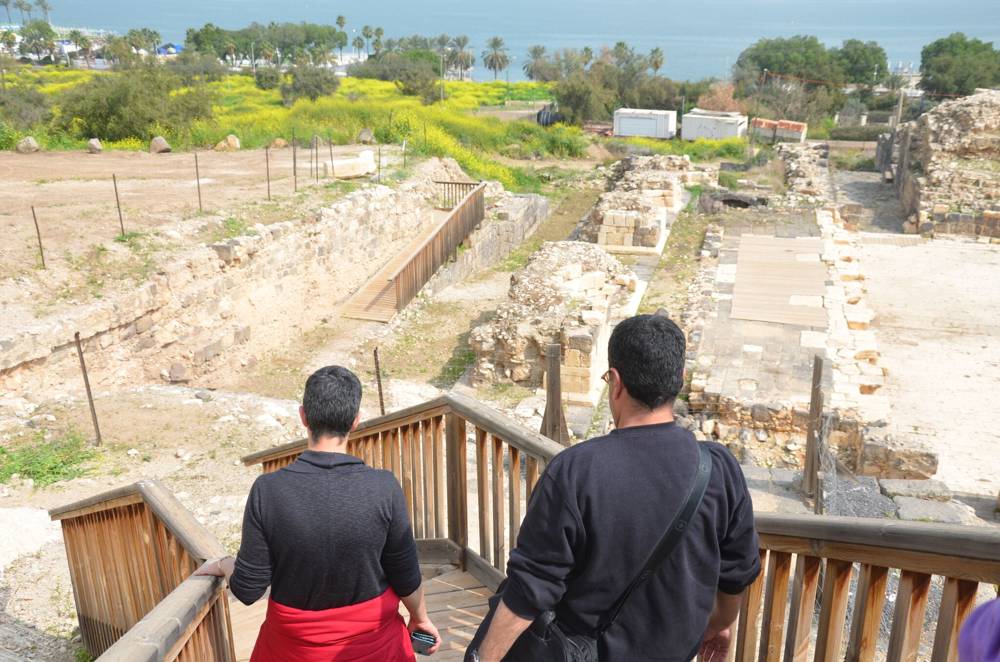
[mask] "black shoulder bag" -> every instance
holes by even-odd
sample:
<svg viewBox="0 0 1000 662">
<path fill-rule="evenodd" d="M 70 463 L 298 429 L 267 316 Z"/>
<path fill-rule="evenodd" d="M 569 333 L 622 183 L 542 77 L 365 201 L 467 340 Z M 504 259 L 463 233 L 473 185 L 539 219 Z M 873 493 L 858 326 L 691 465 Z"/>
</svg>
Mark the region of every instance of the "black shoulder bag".
<svg viewBox="0 0 1000 662">
<path fill-rule="evenodd" d="M 712 463 L 710 452 L 704 444 L 698 442 L 699 460 L 697 472 L 684 505 L 675 516 L 639 572 L 612 606 L 601 618 L 593 635 L 573 634 L 559 624 L 553 611 L 543 612 L 517 640 L 503 659 L 507 662 L 598 662 L 598 641 L 615 622 L 630 596 L 638 586 L 651 576 L 676 547 L 703 499 L 711 475 Z M 489 601 L 490 609 L 469 647 L 466 657 L 467 661 L 477 659 L 473 653 L 479 648 L 488 630 L 502 596 L 503 584 Z"/>
</svg>

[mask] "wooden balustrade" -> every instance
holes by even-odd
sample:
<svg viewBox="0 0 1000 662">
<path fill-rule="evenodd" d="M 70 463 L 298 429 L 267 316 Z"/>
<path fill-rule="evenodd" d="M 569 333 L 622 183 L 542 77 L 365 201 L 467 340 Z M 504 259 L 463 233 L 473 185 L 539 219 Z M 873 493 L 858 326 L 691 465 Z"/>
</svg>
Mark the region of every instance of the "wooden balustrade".
<svg viewBox="0 0 1000 662">
<path fill-rule="evenodd" d="M 463 186 L 472 186 L 458 201 L 448 216 L 440 225 L 412 254 L 387 280 L 391 283 L 395 295 L 396 309 L 401 311 L 417 295 L 420 290 L 442 265 L 452 258 L 459 246 L 483 220 L 485 215 L 485 183 L 469 185 L 462 183 Z M 457 186 L 461 183 L 450 183 Z"/>
<path fill-rule="evenodd" d="M 475 188 L 480 184 L 477 182 L 436 181 L 433 183 L 437 186 L 440 196 L 440 208 L 446 210 L 450 210 L 454 208 Z"/>
<path fill-rule="evenodd" d="M 827 516 L 756 513 L 763 572 L 745 594 L 730 659 L 745 662 L 760 660 L 793 662 L 843 660 L 868 662 L 878 656 L 892 662 L 916 660 L 921 649 L 935 662 L 955 661 L 958 628 L 974 607 L 979 584 L 1000 585 L 1000 530 L 969 527 Z M 451 556 L 492 589 L 502 580 L 505 561 L 515 542 L 524 507 L 545 465 L 562 447 L 469 398 L 453 394 L 363 423 L 353 437 L 351 449 L 371 465 L 392 470 L 403 485 L 417 538 L 451 550 Z M 291 462 L 306 446 L 302 441 L 246 457 L 246 464 L 262 463 L 265 471 L 275 470 Z M 932 641 L 921 642 L 931 582 L 943 582 L 943 595 Z M 891 601 L 892 625 L 888 637 L 881 630 L 884 609 Z M 888 594 L 890 581 L 899 583 L 894 602 Z"/>
<path fill-rule="evenodd" d="M 50 517 L 61 522 L 82 638 L 86 648 L 94 656 L 110 651 L 153 611 L 170 595 L 189 580 L 191 574 L 203 561 L 226 553 L 218 542 L 158 481 L 143 481 L 50 511 Z M 170 649 L 174 656 L 160 659 L 233 660 L 234 654 L 229 629 L 228 609 L 221 581 L 198 580 L 198 590 L 204 592 L 205 609 L 197 613 L 177 612 L 191 617 Z M 127 656 L 116 659 L 139 659 Z"/>
</svg>

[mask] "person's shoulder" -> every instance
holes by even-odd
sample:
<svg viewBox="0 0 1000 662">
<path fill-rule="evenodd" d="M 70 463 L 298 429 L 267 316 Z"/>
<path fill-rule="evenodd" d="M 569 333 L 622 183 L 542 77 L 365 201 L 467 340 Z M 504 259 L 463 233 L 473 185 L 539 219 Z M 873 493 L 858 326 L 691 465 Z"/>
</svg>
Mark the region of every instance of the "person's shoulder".
<svg viewBox="0 0 1000 662">
<path fill-rule="evenodd" d="M 718 467 L 728 474 L 735 474 L 742 475 L 742 471 L 738 461 L 729 449 L 722 443 L 715 441 L 704 441 L 698 442 L 708 449 L 712 456 L 713 460 L 713 465 Z"/>
</svg>

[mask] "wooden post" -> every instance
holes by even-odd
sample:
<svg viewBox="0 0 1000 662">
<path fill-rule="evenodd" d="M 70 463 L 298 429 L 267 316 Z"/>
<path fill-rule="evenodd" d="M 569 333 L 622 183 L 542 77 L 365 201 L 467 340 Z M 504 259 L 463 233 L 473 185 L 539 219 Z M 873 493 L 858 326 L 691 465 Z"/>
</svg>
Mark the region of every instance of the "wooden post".
<svg viewBox="0 0 1000 662">
<path fill-rule="evenodd" d="M 124 236 L 125 232 L 123 222 L 123 218 L 119 195 L 117 185 L 116 174 L 113 173 L 113 180 L 116 202 L 120 224 L 121 235 Z"/>
<path fill-rule="evenodd" d="M 403 168 L 405 169 L 407 164 L 407 141 L 405 138 L 402 143 Z"/>
<path fill-rule="evenodd" d="M 817 497 L 819 460 L 818 454 L 819 436 L 821 434 L 823 403 L 822 381 L 825 359 L 817 353 L 814 359 L 810 405 L 807 434 L 806 453 L 804 464 L 803 491 L 807 497 Z"/>
<path fill-rule="evenodd" d="M 466 421 L 456 414 L 450 411 L 446 416 L 445 437 L 447 460 L 447 515 L 448 537 L 460 547 L 460 565 L 463 570 L 466 566 L 466 549 L 468 545 L 467 442 Z"/>
<path fill-rule="evenodd" d="M 267 190 L 267 197 L 268 201 L 271 201 L 271 183 L 270 179 L 269 156 L 269 147 L 265 145 L 265 160 L 266 168 Z"/>
<path fill-rule="evenodd" d="M 196 151 L 194 155 L 195 160 L 196 176 L 197 187 L 199 208 L 199 213 L 203 213 L 202 200 L 202 196 L 200 182 L 200 172 L 199 168 L 198 155 Z"/>
<path fill-rule="evenodd" d="M 381 145 L 378 148 L 378 171 L 377 180 L 380 185 L 381 183 L 382 162 L 381 153 Z"/>
<path fill-rule="evenodd" d="M 297 192 L 297 151 L 294 128 L 292 131 L 292 142 L 293 164 L 293 181 L 294 191 Z"/>
<path fill-rule="evenodd" d="M 546 370 L 545 374 L 546 388 L 546 405 L 540 432 L 543 435 L 565 446 L 569 446 L 569 436 L 561 398 L 561 344 L 554 343 L 548 345 L 546 349 Z"/>
<path fill-rule="evenodd" d="M 319 136 L 314 134 L 314 143 L 315 165 L 315 179 L 318 184 L 320 177 L 320 170 L 319 166 L 320 160 L 319 152 L 321 143 Z"/>
<path fill-rule="evenodd" d="M 332 170 L 333 153 L 332 146 L 332 132 L 328 129 L 328 144 L 329 154 L 331 165 Z"/>
<path fill-rule="evenodd" d="M 40 231 L 34 206 L 31 206 L 31 209 L 36 230 L 36 232 L 42 267 L 44 269 L 46 269 L 46 265 L 45 260 L 44 253 Z"/>
<path fill-rule="evenodd" d="M 86 367 L 80 337 L 80 333 L 76 332 L 74 337 L 84 382 L 93 424 L 96 436 L 96 444 L 101 446 L 102 440 L 96 410 Z"/>
<path fill-rule="evenodd" d="M 380 411 L 383 416 L 386 412 L 384 402 L 383 390 L 380 366 L 378 347 L 375 347 L 373 350 L 375 371 L 379 401 Z"/>
</svg>

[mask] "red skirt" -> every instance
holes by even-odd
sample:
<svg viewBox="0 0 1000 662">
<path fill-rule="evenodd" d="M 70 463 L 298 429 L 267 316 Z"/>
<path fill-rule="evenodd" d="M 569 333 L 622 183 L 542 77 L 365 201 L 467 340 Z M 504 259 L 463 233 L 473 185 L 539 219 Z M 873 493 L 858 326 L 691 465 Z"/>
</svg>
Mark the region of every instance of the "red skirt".
<svg viewBox="0 0 1000 662">
<path fill-rule="evenodd" d="M 298 610 L 269 600 L 266 616 L 259 633 L 250 662 L 414 662 L 415 658 L 408 631 L 399 612 L 399 598 L 391 588 L 379 596 L 358 604 L 318 611 Z"/>
</svg>

